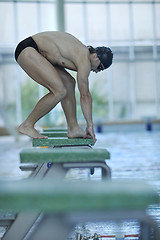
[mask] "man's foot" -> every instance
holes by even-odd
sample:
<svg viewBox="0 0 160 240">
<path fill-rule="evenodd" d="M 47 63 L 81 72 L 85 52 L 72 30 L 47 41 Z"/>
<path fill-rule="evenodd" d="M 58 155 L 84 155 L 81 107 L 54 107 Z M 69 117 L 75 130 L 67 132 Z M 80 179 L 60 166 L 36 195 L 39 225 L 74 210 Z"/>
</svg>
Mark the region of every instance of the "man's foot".
<svg viewBox="0 0 160 240">
<path fill-rule="evenodd" d="M 72 130 L 68 130 L 68 135 L 67 133 L 68 138 L 85 138 L 86 134 L 83 130 L 79 128 L 76 128 Z"/>
<path fill-rule="evenodd" d="M 32 138 L 41 138 L 39 139 L 44 138 L 49 138 L 46 136 L 44 136 L 38 133 L 38 132 L 34 127 L 30 127 L 23 125 L 23 123 L 18 127 L 18 131 L 22 134 L 26 135 Z"/>
</svg>

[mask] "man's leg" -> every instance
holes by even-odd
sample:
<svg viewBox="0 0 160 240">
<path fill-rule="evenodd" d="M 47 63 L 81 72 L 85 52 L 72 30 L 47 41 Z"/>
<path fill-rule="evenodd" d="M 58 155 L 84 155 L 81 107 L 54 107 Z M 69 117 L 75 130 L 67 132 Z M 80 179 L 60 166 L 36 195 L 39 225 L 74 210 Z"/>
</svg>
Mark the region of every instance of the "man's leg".
<svg viewBox="0 0 160 240">
<path fill-rule="evenodd" d="M 53 109 L 53 107 L 58 103 L 55 100 L 53 93 L 49 92 L 51 93 L 49 93 L 39 100 L 35 107 L 31 113 L 23 123 L 19 126 L 18 131 L 23 134 L 25 134 L 33 138 L 48 138 L 45 136 L 40 135 L 34 127 L 35 123 L 44 116 L 51 110 Z"/>
<path fill-rule="evenodd" d="M 65 87 L 67 91 L 67 93 L 65 97 L 61 100 L 61 104 L 64 111 L 67 122 L 68 128 L 68 137 L 71 138 L 79 137 L 81 138 L 85 137 L 86 134 L 85 133 L 79 126 L 77 121 L 76 108 L 75 88 L 75 80 L 65 69 L 61 68 L 56 68 L 56 69 L 60 76 Z"/>
<path fill-rule="evenodd" d="M 50 92 L 41 99 L 40 100 L 26 120 L 20 125 L 18 129 L 19 131 L 20 132 L 33 138 L 44 138 L 44 136 L 40 135 L 34 127 L 35 123 L 52 109 L 56 106 L 57 103 L 61 101 L 66 94 L 66 90 L 60 77 L 55 68 L 42 56 L 34 49 L 32 48 L 25 48 L 18 58 L 18 62 L 19 64 L 26 73 L 35 81 L 48 89 Z"/>
</svg>

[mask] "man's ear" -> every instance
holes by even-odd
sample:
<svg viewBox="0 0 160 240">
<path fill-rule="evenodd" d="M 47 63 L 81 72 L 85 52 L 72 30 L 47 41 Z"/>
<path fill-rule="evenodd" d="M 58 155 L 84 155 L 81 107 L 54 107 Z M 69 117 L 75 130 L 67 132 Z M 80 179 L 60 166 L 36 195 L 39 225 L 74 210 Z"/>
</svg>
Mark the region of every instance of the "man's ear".
<svg viewBox="0 0 160 240">
<path fill-rule="evenodd" d="M 92 56 L 95 61 L 98 57 L 97 54 L 98 53 L 93 53 Z"/>
</svg>

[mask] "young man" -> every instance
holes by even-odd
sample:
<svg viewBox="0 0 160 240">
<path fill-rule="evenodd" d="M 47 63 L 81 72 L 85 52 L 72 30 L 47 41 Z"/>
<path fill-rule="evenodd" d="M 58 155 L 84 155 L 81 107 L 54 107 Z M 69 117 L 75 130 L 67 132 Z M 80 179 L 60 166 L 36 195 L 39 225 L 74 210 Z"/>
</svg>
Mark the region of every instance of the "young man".
<svg viewBox="0 0 160 240">
<path fill-rule="evenodd" d="M 96 73 L 109 67 L 112 63 L 113 54 L 109 48 L 103 47 L 94 48 L 90 46 L 86 47 L 80 41 L 70 34 L 62 32 L 45 32 L 39 33 L 20 42 L 17 47 L 15 53 L 15 59 L 24 71 L 35 81 L 48 89 L 49 93 L 39 100 L 39 101 L 27 119 L 19 126 L 18 131 L 32 138 L 47 138 L 44 136 L 40 135 L 34 127 L 35 123 L 55 107 L 60 101 L 67 120 L 68 132 L 68 138 L 75 138 L 79 137 L 84 138 L 92 138 L 96 141 L 93 127 L 92 114 L 92 98 L 89 89 L 88 77 L 91 70 Z M 80 101 L 83 114 L 87 123 L 86 132 L 81 129 L 78 124 L 76 114 L 75 85 L 75 80 L 65 69 L 73 70 L 77 72 L 77 81 L 80 94 Z"/>
</svg>

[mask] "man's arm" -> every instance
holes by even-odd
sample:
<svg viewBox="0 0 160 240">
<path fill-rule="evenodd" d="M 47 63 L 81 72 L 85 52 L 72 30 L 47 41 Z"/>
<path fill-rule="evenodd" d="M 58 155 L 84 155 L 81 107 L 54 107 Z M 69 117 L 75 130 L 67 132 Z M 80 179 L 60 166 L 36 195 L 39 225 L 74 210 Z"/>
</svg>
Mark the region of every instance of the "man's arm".
<svg viewBox="0 0 160 240">
<path fill-rule="evenodd" d="M 88 78 L 90 71 L 90 65 L 89 63 L 84 66 L 84 64 L 83 63 L 83 67 L 79 67 L 78 69 L 77 76 L 78 87 L 80 94 L 80 100 L 82 111 L 87 123 L 86 134 L 86 136 L 90 136 L 93 138 L 94 142 L 96 141 L 95 136 L 94 130 L 93 128 L 92 111 L 92 98 L 91 94 L 89 90 L 89 85 Z"/>
</svg>

